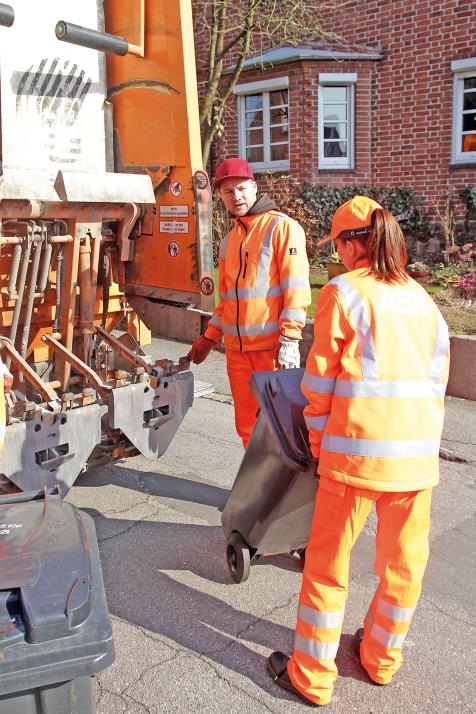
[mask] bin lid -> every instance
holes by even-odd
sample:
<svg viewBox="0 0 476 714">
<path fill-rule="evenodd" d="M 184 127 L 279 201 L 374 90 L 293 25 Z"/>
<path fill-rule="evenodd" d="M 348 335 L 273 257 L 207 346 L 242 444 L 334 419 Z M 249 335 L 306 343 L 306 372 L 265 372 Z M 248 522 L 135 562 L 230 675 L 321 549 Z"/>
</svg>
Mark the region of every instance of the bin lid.
<svg viewBox="0 0 476 714">
<path fill-rule="evenodd" d="M 16 591 L 27 642 L 36 643 L 69 635 L 86 619 L 90 611 L 91 574 L 85 533 L 77 510 L 72 505 L 62 501 L 59 493 L 49 493 L 46 489 L 40 497 L 29 499 L 31 493 L 20 494 L 26 500 L 8 503 L 8 496 L 0 498 L 0 591 Z"/>
<path fill-rule="evenodd" d="M 112 630 L 107 611 L 93 520 L 62 499 L 57 487 L 53 492 L 46 489 L 41 492 L 26 492 L 0 497 L 0 648 L 4 654 L 0 661 L 0 695 L 99 671 L 113 660 Z"/>
<path fill-rule="evenodd" d="M 286 369 L 267 372 L 255 372 L 251 377 L 250 386 L 270 427 L 275 434 L 281 449 L 285 455 L 294 465 L 298 470 L 306 470 L 310 467 L 312 460 L 312 455 L 310 451 L 308 431 L 304 419 L 303 410 L 308 403 L 301 391 L 300 387 L 304 374 L 304 368 Z"/>
</svg>

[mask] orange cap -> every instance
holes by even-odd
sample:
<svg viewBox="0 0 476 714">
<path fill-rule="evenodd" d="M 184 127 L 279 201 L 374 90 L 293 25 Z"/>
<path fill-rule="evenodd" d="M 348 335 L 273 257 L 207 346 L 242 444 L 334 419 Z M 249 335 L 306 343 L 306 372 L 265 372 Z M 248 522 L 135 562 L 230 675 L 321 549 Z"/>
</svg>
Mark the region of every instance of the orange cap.
<svg viewBox="0 0 476 714">
<path fill-rule="evenodd" d="M 336 211 L 333 217 L 331 231 L 330 235 L 318 241 L 317 246 L 321 246 L 329 241 L 340 238 L 348 240 L 367 236 L 370 232 L 371 224 L 371 216 L 374 210 L 383 207 L 371 198 L 357 195 L 339 207 Z"/>
</svg>

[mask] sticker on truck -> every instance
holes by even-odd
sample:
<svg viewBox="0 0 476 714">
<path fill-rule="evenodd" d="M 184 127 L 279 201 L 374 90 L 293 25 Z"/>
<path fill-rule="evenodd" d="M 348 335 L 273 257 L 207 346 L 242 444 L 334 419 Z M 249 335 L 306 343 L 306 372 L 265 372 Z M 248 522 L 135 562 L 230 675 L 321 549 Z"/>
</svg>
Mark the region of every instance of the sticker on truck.
<svg viewBox="0 0 476 714">
<path fill-rule="evenodd" d="M 160 221 L 160 233 L 183 233 L 185 234 L 189 232 L 189 221 Z"/>
<path fill-rule="evenodd" d="M 188 218 L 189 214 L 189 205 L 159 205 L 159 213 L 160 217 L 182 217 Z"/>
</svg>

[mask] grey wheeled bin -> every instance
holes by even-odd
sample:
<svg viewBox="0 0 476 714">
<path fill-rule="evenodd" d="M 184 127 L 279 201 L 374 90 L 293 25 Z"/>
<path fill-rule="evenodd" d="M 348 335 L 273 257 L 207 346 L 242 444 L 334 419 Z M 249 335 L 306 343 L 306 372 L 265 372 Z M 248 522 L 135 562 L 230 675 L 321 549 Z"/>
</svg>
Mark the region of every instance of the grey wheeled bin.
<svg viewBox="0 0 476 714">
<path fill-rule="evenodd" d="M 286 553 L 304 549 L 307 545 L 318 482 L 315 471 L 315 464 L 309 451 L 308 432 L 304 421 L 303 410 L 307 403 L 300 390 L 304 369 L 291 369 L 255 373 L 249 382 L 260 408 L 259 415 L 222 516 L 222 523 L 227 543 L 226 548 L 227 563 L 232 578 L 237 582 L 242 582 L 248 578 L 251 563 L 262 556 Z"/>
<path fill-rule="evenodd" d="M 26 492 L 0 497 L 0 714 L 92 714 L 95 710 L 92 674 L 103 669 L 114 661 L 112 633 L 105 596 L 94 524 L 90 517 L 62 500 L 58 492 Z"/>
</svg>

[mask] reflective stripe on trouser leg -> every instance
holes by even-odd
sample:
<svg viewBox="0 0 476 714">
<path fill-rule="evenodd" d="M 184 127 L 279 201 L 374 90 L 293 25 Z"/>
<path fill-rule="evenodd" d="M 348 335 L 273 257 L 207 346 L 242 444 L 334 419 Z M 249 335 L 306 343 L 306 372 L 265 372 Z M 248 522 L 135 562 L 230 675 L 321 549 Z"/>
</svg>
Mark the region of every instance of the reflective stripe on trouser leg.
<svg viewBox="0 0 476 714">
<path fill-rule="evenodd" d="M 278 347 L 274 349 L 245 352 L 233 350 L 226 350 L 227 368 L 234 403 L 236 431 L 243 441 L 244 448 L 246 448 L 255 424 L 258 408 L 258 404 L 249 387 L 249 381 L 254 371 L 271 371 L 277 368 L 277 357 Z"/>
<path fill-rule="evenodd" d="M 321 477 L 306 556 L 297 621 L 293 655 L 288 664 L 288 673 L 295 687 L 312 701 L 325 705 L 332 697 L 333 683 L 337 675 L 337 669 L 334 660 L 338 649 L 347 593 L 350 550 L 362 527 L 378 493 L 353 488 Z"/>
<path fill-rule="evenodd" d="M 428 539 L 430 520 L 431 489 L 407 493 L 390 493 L 380 494 L 376 504 L 378 520 L 376 547 L 375 571 L 381 580 L 370 606 L 364 625 L 364 639 L 361 646 L 361 661 L 373 680 L 380 683 L 388 683 L 403 663 L 402 649 L 421 590 L 421 584 L 428 557 Z"/>
</svg>

